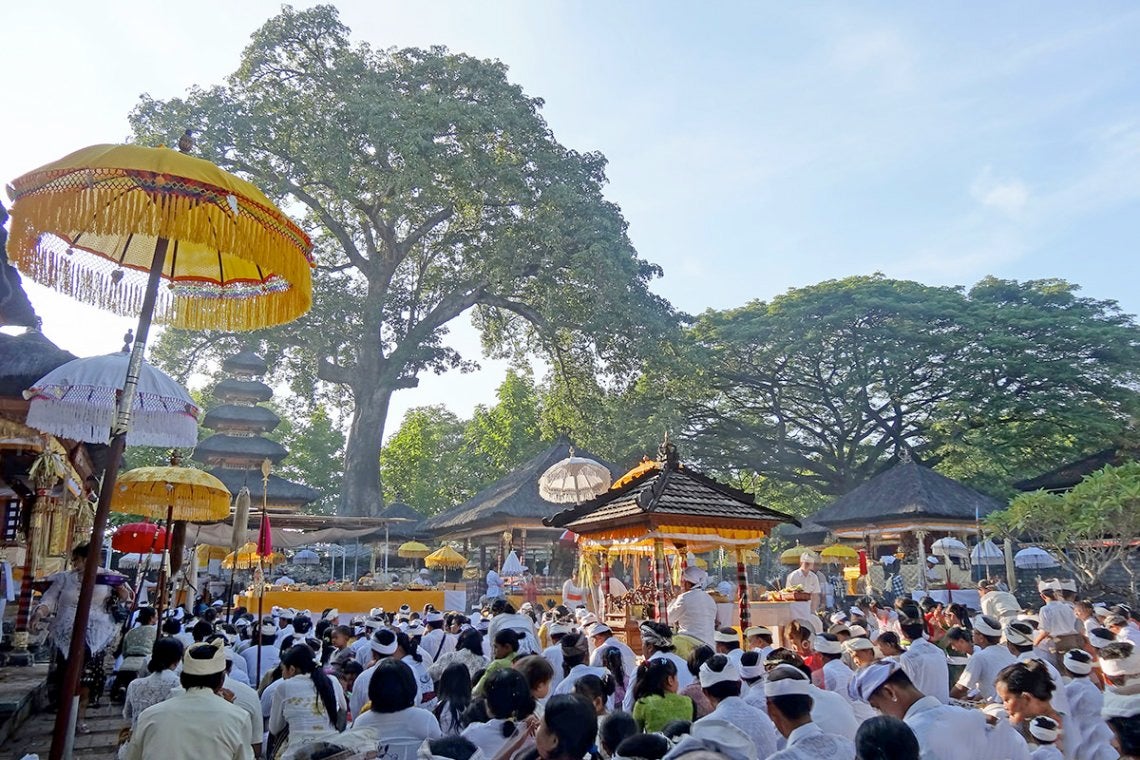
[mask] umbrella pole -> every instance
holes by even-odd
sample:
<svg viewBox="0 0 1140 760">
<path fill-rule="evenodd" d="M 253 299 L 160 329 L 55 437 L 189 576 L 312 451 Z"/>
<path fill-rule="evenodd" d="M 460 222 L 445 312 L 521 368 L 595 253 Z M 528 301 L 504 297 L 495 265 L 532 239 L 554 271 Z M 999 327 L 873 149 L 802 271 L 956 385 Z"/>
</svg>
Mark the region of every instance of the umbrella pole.
<svg viewBox="0 0 1140 760">
<path fill-rule="evenodd" d="M 77 666 L 84 661 L 86 637 L 99 562 L 102 553 L 103 535 L 106 530 L 114 488 L 126 443 L 126 438 L 143 358 L 168 247 L 167 238 L 158 238 L 145 292 L 125 381 L 118 401 L 116 419 L 111 435 L 92 530 L 92 535 L 83 572 L 67 661 L 72 664 L 65 672 L 53 732 L 49 760 L 63 760 L 71 755 L 79 697 L 79 689 L 82 667 Z"/>
<path fill-rule="evenodd" d="M 161 630 L 162 620 L 162 615 L 168 606 L 172 608 L 173 605 L 167 605 L 167 589 L 170 579 L 167 574 L 169 545 L 169 541 L 163 548 L 162 561 L 159 572 L 158 601 L 156 612 L 156 619 Z M 165 528 L 169 537 L 170 528 L 173 512 L 173 506 L 171 503 L 168 507 L 167 518 Z"/>
<path fill-rule="evenodd" d="M 264 584 L 264 569 L 260 553 L 258 561 L 260 572 L 259 574 L 260 578 L 256 591 L 258 600 L 258 613 L 257 624 L 258 628 L 259 644 L 257 648 L 256 666 L 256 672 L 255 676 L 257 681 L 253 688 L 258 688 L 261 680 L 262 650 L 264 645 L 261 641 L 261 635 L 260 628 L 262 624 L 263 612 Z"/>
</svg>

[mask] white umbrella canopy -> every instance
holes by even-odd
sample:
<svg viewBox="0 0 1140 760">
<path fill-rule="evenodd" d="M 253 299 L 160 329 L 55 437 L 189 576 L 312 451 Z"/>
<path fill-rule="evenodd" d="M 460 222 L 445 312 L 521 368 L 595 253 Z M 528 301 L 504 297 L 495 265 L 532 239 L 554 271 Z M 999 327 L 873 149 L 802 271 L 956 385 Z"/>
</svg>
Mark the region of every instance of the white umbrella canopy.
<svg viewBox="0 0 1140 760">
<path fill-rule="evenodd" d="M 545 500 L 557 503 L 581 503 L 597 497 L 608 490 L 612 481 L 612 475 L 606 467 L 591 459 L 574 456 L 572 449 L 569 457 L 556 463 L 546 470 L 539 478 L 539 494 Z"/>
<path fill-rule="evenodd" d="M 1059 563 L 1053 556 L 1043 549 L 1033 546 L 1019 550 L 1014 556 L 1014 563 L 1017 568 L 1026 569 L 1044 569 L 1058 567 Z"/>
<path fill-rule="evenodd" d="M 51 371 L 23 393 L 30 402 L 27 425 L 63 438 L 91 443 L 108 443 L 116 414 L 116 403 L 127 373 L 129 353 L 122 352 L 70 361 Z M 138 390 L 132 403 L 131 424 L 127 436 L 127 446 L 193 447 L 197 441 L 199 408 L 184 388 L 167 375 L 144 361 L 139 372 Z"/>
<path fill-rule="evenodd" d="M 516 552 L 511 551 L 508 555 L 501 569 L 501 574 L 507 576 L 518 576 L 523 574 L 524 568 Z"/>
<path fill-rule="evenodd" d="M 320 557 L 315 551 L 308 549 L 302 549 L 294 554 L 292 558 L 292 564 L 299 565 L 316 565 L 320 564 Z"/>
<path fill-rule="evenodd" d="M 970 559 L 972 564 L 977 565 L 1001 565 L 1004 561 L 1004 556 L 1001 548 L 988 539 L 975 545 L 970 553 Z"/>
<path fill-rule="evenodd" d="M 934 541 L 931 547 L 931 553 L 935 555 L 952 558 L 959 558 L 964 559 L 969 557 L 969 548 L 960 540 L 950 537 L 946 537 Z"/>
<path fill-rule="evenodd" d="M 162 552 L 157 552 L 146 555 L 135 553 L 130 553 L 124 554 L 119 558 L 118 565 L 119 569 L 135 569 L 144 563 L 144 558 L 147 567 L 153 569 L 162 566 L 163 562 L 163 556 Z"/>
</svg>

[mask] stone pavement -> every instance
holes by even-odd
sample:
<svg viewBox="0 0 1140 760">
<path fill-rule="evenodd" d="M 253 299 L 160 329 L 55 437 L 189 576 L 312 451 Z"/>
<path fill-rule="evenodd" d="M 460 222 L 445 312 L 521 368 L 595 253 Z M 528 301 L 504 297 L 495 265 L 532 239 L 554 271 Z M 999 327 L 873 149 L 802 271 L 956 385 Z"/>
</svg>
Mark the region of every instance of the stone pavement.
<svg viewBox="0 0 1140 760">
<path fill-rule="evenodd" d="M 86 760 L 113 760 L 116 756 L 119 730 L 126 723 L 122 718 L 122 705 L 112 705 L 105 695 L 100 707 L 88 710 L 86 721 L 91 733 L 77 735 L 74 756 Z M 19 760 L 27 754 L 38 754 L 41 760 L 46 760 L 50 746 L 55 713 L 40 709 L 38 705 L 32 708 L 32 714 L 0 746 L 0 760 Z M 33 668 L 14 669 L 10 668 L 0 669 L 0 696 L 4 693 L 5 677 L 12 671 L 27 673 L 38 670 L 40 682 L 46 674 L 46 665 Z"/>
</svg>

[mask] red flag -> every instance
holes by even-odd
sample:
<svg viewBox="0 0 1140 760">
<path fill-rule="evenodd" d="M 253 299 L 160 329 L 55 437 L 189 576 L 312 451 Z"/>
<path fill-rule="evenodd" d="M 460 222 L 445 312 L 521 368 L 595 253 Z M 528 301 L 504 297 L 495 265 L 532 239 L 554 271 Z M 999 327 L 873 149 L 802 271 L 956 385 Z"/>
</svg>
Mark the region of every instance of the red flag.
<svg viewBox="0 0 1140 760">
<path fill-rule="evenodd" d="M 271 533 L 271 528 L 268 514 L 263 512 L 260 525 L 257 546 L 257 553 L 263 557 L 269 556 L 273 552 Z"/>
<path fill-rule="evenodd" d="M 858 551 L 859 559 L 859 567 L 860 575 L 863 576 L 867 575 L 868 571 L 868 559 L 866 550 L 862 549 Z"/>
</svg>

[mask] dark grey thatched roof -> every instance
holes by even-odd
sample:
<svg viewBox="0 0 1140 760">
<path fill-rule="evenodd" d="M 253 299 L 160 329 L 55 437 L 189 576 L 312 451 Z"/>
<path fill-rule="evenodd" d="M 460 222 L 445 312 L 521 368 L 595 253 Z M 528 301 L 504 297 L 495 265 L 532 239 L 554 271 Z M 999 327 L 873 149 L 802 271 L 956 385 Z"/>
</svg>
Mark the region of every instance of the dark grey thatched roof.
<svg viewBox="0 0 1140 760">
<path fill-rule="evenodd" d="M 262 460 L 267 458 L 274 463 L 280 462 L 287 454 L 286 449 L 278 443 L 258 436 L 245 437 L 215 434 L 198 443 L 192 457 L 197 461 L 209 464 L 249 462 L 259 465 Z"/>
<path fill-rule="evenodd" d="M 899 463 L 838 499 L 829 506 L 810 516 L 809 521 L 828 527 L 885 524 L 902 520 L 938 520 L 971 521 L 1005 507 L 1002 503 L 915 462 L 906 461 Z"/>
<path fill-rule="evenodd" d="M 377 517 L 384 518 L 400 518 L 409 521 L 392 523 L 389 529 L 390 537 L 413 538 L 426 532 L 422 526 L 425 516 L 406 503 L 400 502 L 393 502 L 382 511 Z"/>
<path fill-rule="evenodd" d="M 202 420 L 201 425 L 206 428 L 220 431 L 229 430 L 249 430 L 257 432 L 267 432 L 276 428 L 280 422 L 280 418 L 271 410 L 265 407 L 230 404 L 222 404 L 209 410 Z"/>
<path fill-rule="evenodd" d="M 0 396 L 22 398 L 22 393 L 48 373 L 65 363 L 76 359 L 74 355 L 59 348 L 40 332 L 32 330 L 16 336 L 0 333 Z"/>
<path fill-rule="evenodd" d="M 224 360 L 222 367 L 223 371 L 233 374 L 251 376 L 262 376 L 268 372 L 268 365 L 262 357 L 251 351 L 242 351 Z"/>
<path fill-rule="evenodd" d="M 538 479 L 549 467 L 569 456 L 570 441 L 563 437 L 544 451 L 503 478 L 484 489 L 467 501 L 426 520 L 424 527 L 437 533 L 457 529 L 473 531 L 496 525 L 509 518 L 523 518 L 538 520 L 549 517 L 565 509 L 565 505 L 546 501 L 538 494 Z M 615 466 L 575 447 L 575 456 L 593 459 L 608 469 L 614 479 L 622 475 Z"/>
<path fill-rule="evenodd" d="M 764 525 L 767 531 L 775 523 L 797 523 L 793 517 L 755 503 L 754 495 L 721 483 L 678 462 L 674 456 L 656 469 L 648 470 L 618 489 L 609 491 L 590 501 L 564 510 L 543 522 L 548 526 L 567 528 L 576 532 L 611 526 L 643 524 L 647 521 L 658 521 L 672 525 L 699 525 L 729 529 Z"/>
<path fill-rule="evenodd" d="M 227 378 L 218 383 L 214 390 L 214 396 L 220 399 L 239 399 L 263 402 L 272 398 L 273 394 L 272 390 L 264 382 L 253 380 L 240 380 L 232 378 Z"/>
<path fill-rule="evenodd" d="M 779 538 L 793 541 L 806 546 L 817 545 L 825 542 L 829 529 L 815 522 L 805 521 L 798 527 L 790 524 L 781 525 L 773 533 Z"/>
<path fill-rule="evenodd" d="M 271 473 L 268 482 L 267 498 L 269 506 L 280 505 L 303 505 L 320 498 L 320 494 L 308 486 L 288 480 Z M 216 467 L 208 471 L 222 481 L 234 495 L 244 486 L 250 489 L 252 502 L 255 506 L 260 505 L 262 494 L 262 476 L 259 468 L 247 470 L 223 467 Z"/>
<path fill-rule="evenodd" d="M 1116 448 L 1109 448 L 1051 470 L 1034 478 L 1015 483 L 1013 488 L 1028 492 L 1043 490 L 1058 492 L 1070 490 L 1085 477 L 1108 465 L 1119 466 L 1130 458 Z"/>
<path fill-rule="evenodd" d="M 34 327 L 38 324 L 37 316 L 23 288 L 21 278 L 17 270 L 9 264 L 6 252 L 7 232 L 4 225 L 8 217 L 5 207 L 0 203 L 0 325 Z"/>
</svg>

